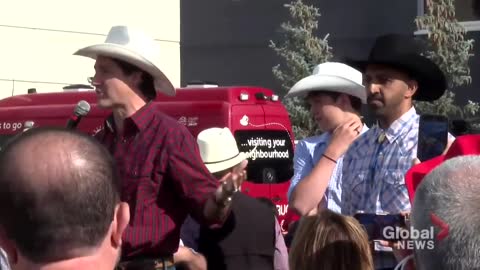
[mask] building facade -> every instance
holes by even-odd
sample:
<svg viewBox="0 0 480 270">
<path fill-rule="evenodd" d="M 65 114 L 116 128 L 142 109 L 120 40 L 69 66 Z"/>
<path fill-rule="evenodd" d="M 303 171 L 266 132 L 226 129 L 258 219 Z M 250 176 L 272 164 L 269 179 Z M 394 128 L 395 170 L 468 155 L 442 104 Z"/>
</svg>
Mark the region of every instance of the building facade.
<svg viewBox="0 0 480 270">
<path fill-rule="evenodd" d="M 272 67 L 280 63 L 278 58 L 268 46 L 270 40 L 278 41 L 282 38 L 278 32 L 280 24 L 289 19 L 288 10 L 283 6 L 291 0 L 264 0 L 260 1 L 250 0 L 209 0 L 210 5 L 205 5 L 202 1 L 181 0 L 181 62 L 182 86 L 193 80 L 205 80 L 217 82 L 223 85 L 259 85 L 271 88 L 281 94 L 280 86 L 272 74 Z M 323 37 L 328 34 L 329 43 L 333 49 L 334 60 L 342 61 L 345 57 L 366 58 L 369 51 L 376 37 L 382 34 L 389 33 L 411 34 L 423 35 L 426 31 L 417 31 L 414 22 L 415 17 L 424 12 L 424 0 L 407 1 L 401 0 L 371 0 L 367 1 L 347 0 L 324 1 L 316 0 L 304 0 L 305 3 L 317 6 L 320 12 L 318 37 Z M 468 31 L 468 37 L 475 40 L 474 51 L 470 63 L 473 84 L 456 89 L 457 99 L 462 103 L 469 99 L 480 101 L 480 84 L 479 80 L 480 62 L 478 56 L 480 52 L 480 25 L 477 0 L 455 0 L 457 18 L 464 24 Z"/>
<path fill-rule="evenodd" d="M 142 28 L 153 36 L 161 47 L 162 68 L 175 86 L 180 86 L 180 0 L 163 1 L 147 0 L 128 1 L 120 0 L 115 1 L 111 0 L 97 1 L 92 0 L 76 1 L 48 0 L 41 1 L 31 0 L 18 0 L 9 2 L 0 12 L 0 35 L 2 39 L 0 47 L 0 98 L 21 94 L 26 94 L 29 88 L 36 88 L 36 92 L 45 92 L 62 91 L 64 86 L 72 84 L 87 84 L 87 77 L 92 76 L 94 72 L 92 59 L 71 55 L 79 48 L 104 41 L 108 32 L 113 25 L 126 25 Z"/>
</svg>

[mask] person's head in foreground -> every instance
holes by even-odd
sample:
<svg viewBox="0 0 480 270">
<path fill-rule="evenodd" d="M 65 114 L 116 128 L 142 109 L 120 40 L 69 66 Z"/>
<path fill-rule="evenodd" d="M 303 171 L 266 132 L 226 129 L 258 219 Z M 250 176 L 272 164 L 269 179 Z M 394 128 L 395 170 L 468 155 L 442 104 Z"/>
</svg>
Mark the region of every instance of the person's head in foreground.
<svg viewBox="0 0 480 270">
<path fill-rule="evenodd" d="M 247 162 L 248 154 L 240 152 L 239 151 L 236 141 L 230 129 L 226 128 L 219 128 L 215 127 L 213 128 L 205 129 L 198 134 L 197 141 L 202 160 L 209 171 L 219 180 L 238 166 L 244 162 Z"/>
<path fill-rule="evenodd" d="M 353 217 L 341 215 L 327 209 L 321 210 L 317 215 L 302 217 L 290 250 L 289 260 L 290 270 L 325 270 L 329 269 L 334 270 L 373 270 L 373 261 L 368 240 L 368 236 L 362 226 Z"/>
<path fill-rule="evenodd" d="M 106 150 L 91 137 L 73 131 L 53 128 L 34 128 L 23 133 L 8 143 L 0 153 L 0 184 L 1 188 L 0 203 L 0 246 L 6 251 L 11 268 L 16 270 L 31 269 L 113 269 L 117 263 L 122 242 L 122 234 L 129 221 L 129 209 L 127 204 L 120 202 L 119 183 L 113 160 Z"/>
<path fill-rule="evenodd" d="M 455 157 L 447 160 L 426 175 L 416 190 L 411 216 L 411 226 L 416 230 L 435 233 L 424 234 L 427 239 L 419 239 L 415 253 L 416 268 L 421 270 L 440 269 L 480 269 L 480 214 L 479 210 L 480 200 L 480 156 L 474 155 Z M 426 241 L 433 241 L 433 245 L 427 245 L 423 248 L 417 248 Z"/>
</svg>

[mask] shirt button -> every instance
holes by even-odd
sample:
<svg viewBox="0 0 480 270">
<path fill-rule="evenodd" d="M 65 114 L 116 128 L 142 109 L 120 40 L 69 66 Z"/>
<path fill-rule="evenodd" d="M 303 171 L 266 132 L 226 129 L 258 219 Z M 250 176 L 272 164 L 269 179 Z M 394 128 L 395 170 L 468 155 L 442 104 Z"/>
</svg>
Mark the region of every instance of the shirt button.
<svg viewBox="0 0 480 270">
<path fill-rule="evenodd" d="M 135 170 L 134 172 L 134 176 L 138 176 L 138 171 Z"/>
<path fill-rule="evenodd" d="M 123 139 L 123 143 L 126 143 L 127 141 L 127 139 Z"/>
</svg>

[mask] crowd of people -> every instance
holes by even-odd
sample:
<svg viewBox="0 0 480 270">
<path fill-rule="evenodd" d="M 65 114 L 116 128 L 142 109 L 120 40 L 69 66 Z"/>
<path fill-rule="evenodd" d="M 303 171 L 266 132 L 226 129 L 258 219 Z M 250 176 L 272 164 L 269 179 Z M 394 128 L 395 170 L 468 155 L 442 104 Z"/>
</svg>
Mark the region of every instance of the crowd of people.
<svg viewBox="0 0 480 270">
<path fill-rule="evenodd" d="M 19 134 L 5 145 L 0 154 L 0 261 L 2 270 L 132 269 L 269 269 L 282 270 L 339 269 L 480 269 L 478 254 L 480 247 L 480 219 L 475 206 L 480 200 L 477 169 L 480 165 L 480 137 L 471 134 L 455 138 L 450 135 L 443 155 L 427 161 L 417 159 L 419 116 L 414 107 L 414 101 L 433 101 L 443 95 L 447 85 L 445 76 L 438 66 L 421 54 L 421 48 L 412 37 L 390 34 L 378 38 L 366 60 L 319 63 L 311 75 L 297 82 L 285 97 L 302 97 L 309 105 L 312 116 L 323 133 L 300 141 L 296 147 L 294 159 L 294 173 L 288 193 L 290 210 L 302 217 L 289 230 L 290 240 L 282 234 L 275 206 L 267 199 L 250 197 L 241 192 L 250 153 L 241 153 L 229 128 L 215 127 L 204 130 L 195 138 L 185 127 L 151 105 L 158 93 L 175 96 L 175 89 L 159 67 L 156 42 L 140 31 L 124 26 L 114 26 L 104 42 L 81 49 L 74 54 L 95 59 L 93 82 L 97 96 L 97 106 L 113 111 L 93 137 L 73 130 L 50 127 L 36 127 Z M 430 238 L 372 239 L 360 221 L 355 218 L 356 213 L 399 214 L 405 219 L 405 228 L 431 233 Z M 374 113 L 378 124 L 369 128 L 364 122 L 360 110 L 364 104 Z M 410 249 L 401 243 L 412 241 L 431 241 L 426 247 L 416 243 Z"/>
</svg>

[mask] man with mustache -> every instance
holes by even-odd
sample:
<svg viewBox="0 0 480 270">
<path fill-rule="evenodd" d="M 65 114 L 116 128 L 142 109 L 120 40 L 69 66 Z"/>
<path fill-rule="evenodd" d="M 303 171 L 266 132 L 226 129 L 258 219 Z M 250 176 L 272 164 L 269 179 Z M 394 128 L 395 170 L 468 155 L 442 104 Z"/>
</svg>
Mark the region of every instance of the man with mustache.
<svg viewBox="0 0 480 270">
<path fill-rule="evenodd" d="M 413 105 L 413 100 L 426 101 L 432 101 L 439 98 L 444 92 L 447 87 L 445 76 L 436 64 L 420 54 L 420 46 L 412 38 L 394 34 L 380 36 L 376 41 L 370 53 L 369 59 L 365 61 L 351 61 L 353 65 L 364 73 L 364 83 L 368 94 L 367 102 L 370 109 L 375 115 L 379 125 L 372 128 L 355 141 L 347 152 L 344 159 L 342 186 L 343 191 L 342 196 L 344 214 L 353 215 L 358 211 L 362 211 L 366 213 L 398 213 L 410 211 L 411 207 L 404 177 L 417 154 L 419 117 Z M 392 269 L 397 263 L 390 248 L 375 242 L 375 249 L 374 258 L 376 269 Z M 392 243 L 381 243 L 388 246 Z"/>
<path fill-rule="evenodd" d="M 340 182 L 341 176 L 342 158 L 351 143 L 362 133 L 368 129 L 361 121 L 360 114 L 362 103 L 366 103 L 366 95 L 362 80 L 362 73 L 343 63 L 328 62 L 317 65 L 312 75 L 302 79 L 294 85 L 286 97 L 299 96 L 305 96 L 310 108 L 312 116 L 324 134 L 304 139 L 298 143 L 294 157 L 294 173 L 289 190 L 289 206 L 299 214 L 304 215 L 315 212 L 318 207 L 324 207 L 337 212 L 341 212 L 342 205 L 341 200 L 341 189 Z"/>
</svg>

